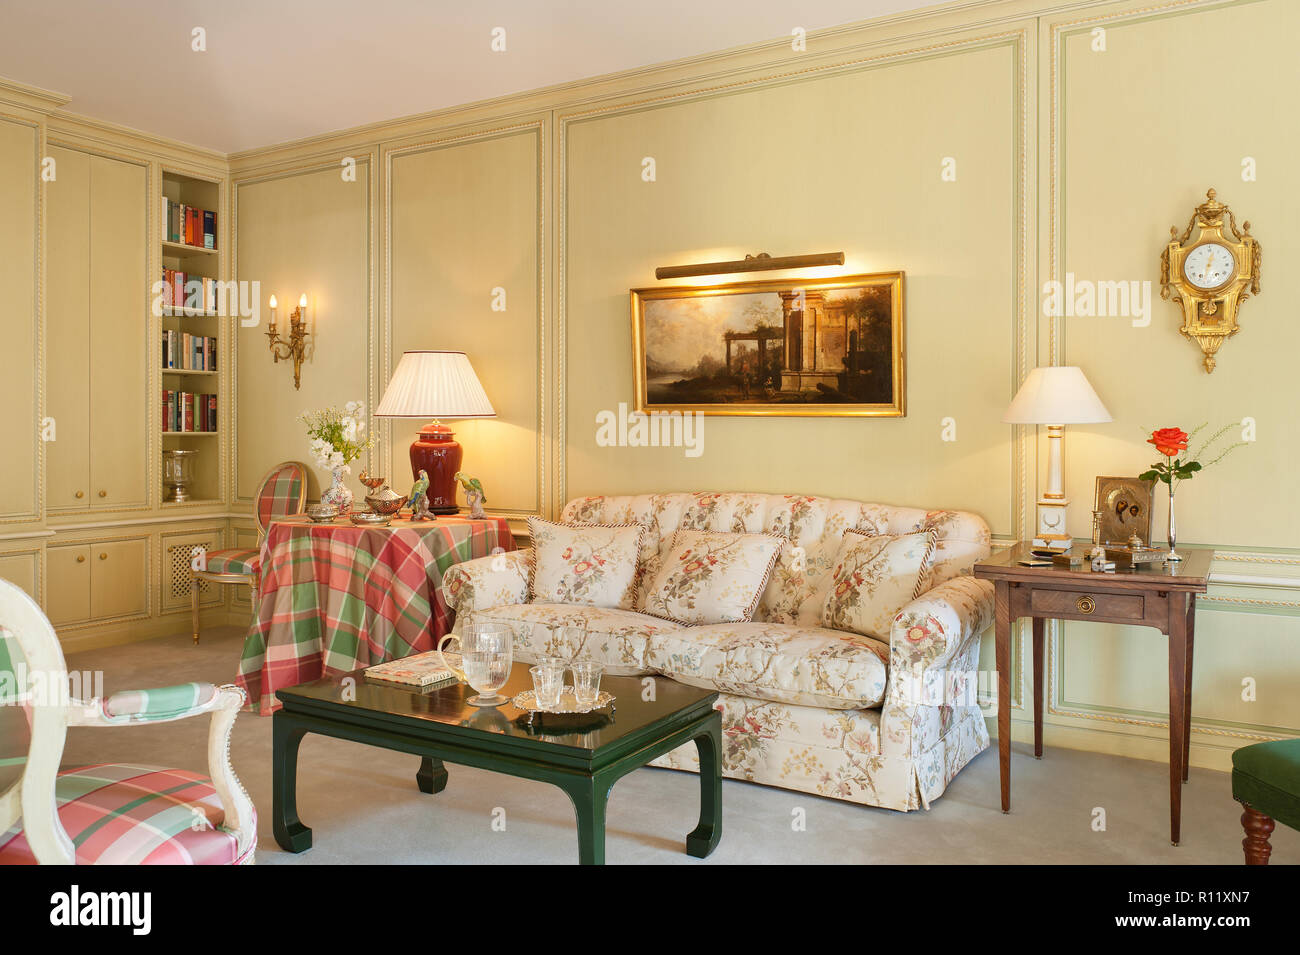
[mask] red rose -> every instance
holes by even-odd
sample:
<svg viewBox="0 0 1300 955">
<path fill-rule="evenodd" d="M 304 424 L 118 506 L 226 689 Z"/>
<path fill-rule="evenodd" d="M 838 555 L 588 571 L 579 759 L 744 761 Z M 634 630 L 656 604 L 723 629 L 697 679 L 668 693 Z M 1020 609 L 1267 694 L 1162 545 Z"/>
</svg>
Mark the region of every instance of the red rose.
<svg viewBox="0 0 1300 955">
<path fill-rule="evenodd" d="M 1178 428 L 1162 428 L 1153 432 L 1147 443 L 1153 444 L 1160 453 L 1167 457 L 1174 457 L 1180 452 L 1187 450 L 1189 434 Z"/>
</svg>

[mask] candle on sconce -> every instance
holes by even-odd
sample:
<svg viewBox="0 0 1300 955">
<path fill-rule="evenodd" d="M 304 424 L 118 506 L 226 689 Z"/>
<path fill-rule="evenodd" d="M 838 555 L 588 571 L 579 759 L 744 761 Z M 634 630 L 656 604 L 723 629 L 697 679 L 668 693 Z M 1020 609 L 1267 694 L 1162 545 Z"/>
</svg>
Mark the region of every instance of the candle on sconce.
<svg viewBox="0 0 1300 955">
<path fill-rule="evenodd" d="M 304 292 L 300 297 L 299 301 L 300 317 L 300 322 L 303 326 L 307 326 L 307 297 Z"/>
<path fill-rule="evenodd" d="M 272 294 L 269 301 L 270 319 L 270 330 L 274 332 L 276 325 L 277 300 L 276 296 Z"/>
</svg>

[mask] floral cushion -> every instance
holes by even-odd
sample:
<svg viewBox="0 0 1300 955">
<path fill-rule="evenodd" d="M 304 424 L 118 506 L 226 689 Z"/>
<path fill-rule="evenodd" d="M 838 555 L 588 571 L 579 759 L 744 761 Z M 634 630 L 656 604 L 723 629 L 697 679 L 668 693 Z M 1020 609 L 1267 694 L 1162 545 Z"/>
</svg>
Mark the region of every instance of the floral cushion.
<svg viewBox="0 0 1300 955">
<path fill-rule="evenodd" d="M 646 583 L 641 599 L 641 607 L 645 612 L 686 625 L 751 621 L 784 543 L 784 538 L 771 535 L 682 530 L 677 532 L 672 548 L 654 576 Z"/>
<path fill-rule="evenodd" d="M 885 694 L 889 645 L 868 637 L 826 629 L 777 624 L 744 622 L 695 627 L 653 636 L 646 663 L 660 674 L 687 684 L 753 698 L 807 706 L 841 709 L 872 707 L 880 702 Z"/>
<path fill-rule="evenodd" d="M 907 604 L 927 589 L 931 559 L 934 551 L 934 534 L 925 532 L 898 536 L 868 536 L 853 530 L 845 533 L 834 567 L 822 614 L 822 626 L 852 632 L 888 641 L 895 615 Z"/>
<path fill-rule="evenodd" d="M 637 560 L 645 527 L 639 524 L 590 525 L 586 524 L 559 524 L 530 517 L 528 523 L 533 544 L 534 560 L 530 583 L 530 600 L 536 602 L 558 602 L 629 610 L 634 606 Z"/>
<path fill-rule="evenodd" d="M 59 820 L 74 845 L 76 864 L 232 864 L 248 860 L 238 855 L 236 835 L 221 828 L 225 813 L 209 779 L 191 772 L 121 764 L 100 764 L 60 772 L 56 782 L 56 801 Z M 0 834 L 0 865 L 36 863 L 18 820 L 9 830 Z M 255 817 L 250 826 L 256 831 Z"/>
<path fill-rule="evenodd" d="M 502 606 L 484 611 L 474 611 L 457 620 L 457 629 L 462 628 L 461 620 L 507 622 L 515 631 L 514 656 L 517 661 L 532 663 L 543 657 L 557 657 L 568 660 L 585 657 L 602 663 L 610 675 L 643 675 L 653 672 L 646 660 L 650 641 L 680 628 L 673 623 L 632 611 L 552 603 L 534 603 Z"/>
<path fill-rule="evenodd" d="M 230 548 L 206 552 L 204 569 L 207 573 L 257 575 L 260 563 L 260 556 L 258 550 Z"/>
</svg>

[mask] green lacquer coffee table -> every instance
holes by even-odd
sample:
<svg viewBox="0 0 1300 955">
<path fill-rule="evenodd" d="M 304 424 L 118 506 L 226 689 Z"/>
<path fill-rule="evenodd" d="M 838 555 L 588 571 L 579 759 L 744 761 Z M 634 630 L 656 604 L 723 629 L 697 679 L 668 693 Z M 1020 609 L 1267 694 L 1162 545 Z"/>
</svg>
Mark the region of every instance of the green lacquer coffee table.
<svg viewBox="0 0 1300 955">
<path fill-rule="evenodd" d="M 308 732 L 423 756 L 416 780 L 422 793 L 441 792 L 449 782 L 444 761 L 554 784 L 568 794 L 575 807 L 580 864 L 604 863 L 606 803 L 614 782 L 686 742 L 695 742 L 700 760 L 701 808 L 698 826 L 686 837 L 686 853 L 701 858 L 710 854 L 721 838 L 721 716 L 714 708 L 718 693 L 654 677 L 605 677 L 601 687 L 616 696 L 616 712 L 607 723 L 574 731 L 532 729 L 520 719 L 525 714 L 510 704 L 492 708 L 473 707 L 464 701 L 475 692 L 463 684 L 423 692 L 368 681 L 361 670 L 341 677 L 330 677 L 275 692 L 283 707 L 273 715 L 273 829 L 277 843 L 288 852 L 301 852 L 312 846 L 312 832 L 299 819 L 296 804 L 297 753 L 301 740 Z M 502 693 L 511 697 L 532 687 L 527 664 L 516 664 Z"/>
</svg>

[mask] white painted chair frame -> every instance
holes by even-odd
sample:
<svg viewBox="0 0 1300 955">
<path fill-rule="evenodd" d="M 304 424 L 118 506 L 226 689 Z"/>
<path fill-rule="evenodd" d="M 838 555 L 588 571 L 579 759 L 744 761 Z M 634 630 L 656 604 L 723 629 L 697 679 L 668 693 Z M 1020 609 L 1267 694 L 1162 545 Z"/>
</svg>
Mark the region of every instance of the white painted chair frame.
<svg viewBox="0 0 1300 955">
<path fill-rule="evenodd" d="M 128 726 L 141 724 L 106 720 L 100 698 L 83 701 L 69 698 L 66 666 L 55 631 L 35 601 L 16 585 L 0 579 L 0 627 L 15 637 L 24 655 L 27 676 L 18 699 L 9 705 L 31 704 L 30 745 L 22 776 L 0 795 L 0 833 L 8 829 L 21 817 L 27 841 L 40 864 L 75 864 L 75 850 L 57 815 L 56 783 L 68 726 Z M 243 690 L 232 685 L 222 685 L 208 702 L 170 720 L 153 720 L 148 722 L 166 722 L 210 712 L 212 716 L 207 748 L 209 774 L 225 814 L 223 827 L 236 835 L 237 855 L 246 865 L 253 862 L 257 839 L 252 802 L 235 774 L 229 760 L 229 741 L 234 722 L 246 699 Z"/>
</svg>

